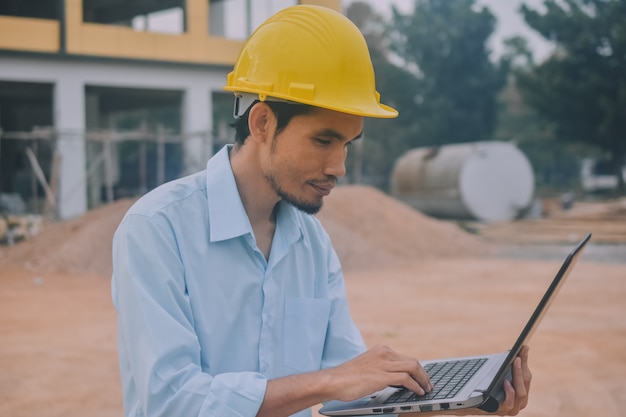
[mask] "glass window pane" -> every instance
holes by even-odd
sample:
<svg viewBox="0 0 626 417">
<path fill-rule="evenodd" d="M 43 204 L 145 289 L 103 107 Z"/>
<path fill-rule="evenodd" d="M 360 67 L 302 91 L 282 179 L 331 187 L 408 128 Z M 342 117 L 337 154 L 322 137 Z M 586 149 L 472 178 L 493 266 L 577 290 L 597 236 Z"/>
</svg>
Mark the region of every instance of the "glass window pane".
<svg viewBox="0 0 626 417">
<path fill-rule="evenodd" d="M 58 14 L 59 10 L 56 1 L 46 0 L 0 0 L 0 15 L 20 17 L 36 18 L 58 20 Z"/>
<path fill-rule="evenodd" d="M 269 17 L 281 9 L 297 4 L 298 0 L 209 0 L 210 26 L 209 30 L 211 35 L 224 37 L 239 40 L 244 40 L 262 23 Z"/>
<path fill-rule="evenodd" d="M 99 0 L 83 0 L 83 21 L 88 22 L 121 26 L 131 27 L 138 31 L 145 31 L 178 34 L 185 32 L 185 0 L 110 0 L 106 2 Z"/>
</svg>

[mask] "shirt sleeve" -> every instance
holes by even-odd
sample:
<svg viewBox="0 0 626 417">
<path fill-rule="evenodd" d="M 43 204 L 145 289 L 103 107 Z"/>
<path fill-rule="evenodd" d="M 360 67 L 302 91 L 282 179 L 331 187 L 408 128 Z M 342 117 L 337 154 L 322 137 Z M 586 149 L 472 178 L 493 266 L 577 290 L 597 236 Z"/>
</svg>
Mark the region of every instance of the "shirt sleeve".
<svg viewBox="0 0 626 417">
<path fill-rule="evenodd" d="M 184 279 L 184 267 L 180 259 L 175 235 L 164 218 L 130 214 L 123 220 L 115 234 L 113 244 L 113 273 L 112 286 L 113 300 L 118 313 L 119 347 L 121 370 L 127 416 L 130 407 L 141 408 L 144 415 L 155 416 L 191 415 L 196 416 L 256 416 L 265 394 L 267 379 L 257 372 L 242 372 L 211 375 L 202 371 L 200 356 L 200 346 L 193 326 L 193 317 Z"/>
</svg>

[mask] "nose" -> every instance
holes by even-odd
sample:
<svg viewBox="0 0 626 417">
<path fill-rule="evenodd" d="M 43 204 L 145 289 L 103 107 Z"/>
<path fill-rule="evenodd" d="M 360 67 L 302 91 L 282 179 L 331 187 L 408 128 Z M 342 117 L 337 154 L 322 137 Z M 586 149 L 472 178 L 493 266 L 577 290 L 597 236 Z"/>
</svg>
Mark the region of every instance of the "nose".
<svg viewBox="0 0 626 417">
<path fill-rule="evenodd" d="M 347 147 L 342 147 L 336 150 L 331 153 L 327 162 L 326 167 L 324 173 L 329 176 L 333 176 L 338 178 L 346 175 L 346 166 L 345 164 L 347 156 Z"/>
</svg>

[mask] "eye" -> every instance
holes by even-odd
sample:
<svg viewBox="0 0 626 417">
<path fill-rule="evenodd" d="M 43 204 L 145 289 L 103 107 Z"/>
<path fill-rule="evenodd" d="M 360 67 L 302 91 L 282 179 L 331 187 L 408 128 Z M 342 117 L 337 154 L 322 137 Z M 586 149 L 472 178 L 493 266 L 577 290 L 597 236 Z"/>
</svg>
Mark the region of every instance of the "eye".
<svg viewBox="0 0 626 417">
<path fill-rule="evenodd" d="M 315 141 L 319 144 L 325 146 L 327 146 L 331 144 L 331 141 L 327 139 L 317 138 L 315 138 Z"/>
</svg>

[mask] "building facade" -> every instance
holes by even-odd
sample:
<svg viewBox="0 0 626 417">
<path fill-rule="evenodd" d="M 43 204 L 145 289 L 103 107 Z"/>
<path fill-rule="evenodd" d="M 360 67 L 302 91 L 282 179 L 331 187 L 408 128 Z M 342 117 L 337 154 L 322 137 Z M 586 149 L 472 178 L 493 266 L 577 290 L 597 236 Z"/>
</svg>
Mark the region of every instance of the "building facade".
<svg viewBox="0 0 626 417">
<path fill-rule="evenodd" d="M 137 195 L 167 180 L 202 169 L 219 144 L 227 140 L 227 113 L 233 97 L 221 90 L 246 37 L 256 26 L 278 10 L 297 3 L 323 5 L 340 11 L 340 0 L 25 0 L 7 0 L 0 5 L 0 193 L 18 194 L 31 205 L 40 206 L 45 202 L 53 205 L 56 217 L 63 219 L 75 217 L 102 203 L 120 197 Z"/>
</svg>

